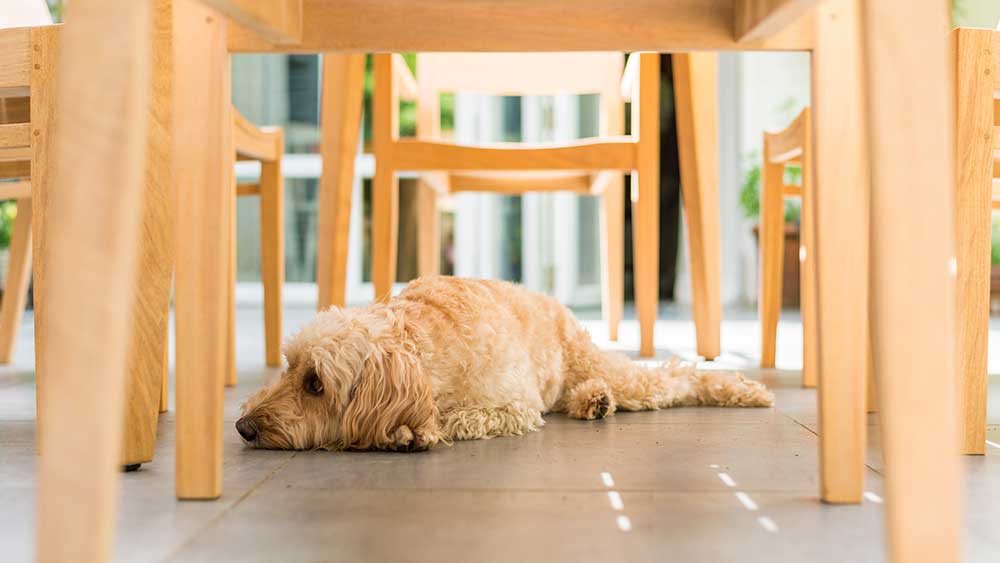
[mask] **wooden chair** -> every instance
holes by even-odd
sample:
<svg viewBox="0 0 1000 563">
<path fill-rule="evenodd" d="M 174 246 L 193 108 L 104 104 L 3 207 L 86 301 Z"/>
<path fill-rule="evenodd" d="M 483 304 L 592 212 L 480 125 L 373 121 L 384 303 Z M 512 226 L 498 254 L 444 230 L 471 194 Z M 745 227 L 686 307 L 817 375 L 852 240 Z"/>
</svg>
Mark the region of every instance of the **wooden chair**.
<svg viewBox="0 0 1000 563">
<path fill-rule="evenodd" d="M 801 304 L 803 331 L 803 359 L 802 384 L 806 387 L 815 387 L 818 383 L 816 308 L 815 284 L 816 280 L 815 259 L 809 251 L 814 248 L 815 230 L 812 216 L 813 206 L 811 135 L 809 108 L 804 108 L 787 128 L 777 133 L 765 133 L 763 137 L 763 161 L 761 171 L 759 260 L 760 266 L 758 308 L 762 334 L 760 364 L 762 368 L 775 368 L 777 326 L 781 308 L 782 282 L 785 237 L 784 200 L 789 197 L 802 199 L 800 252 Z M 790 166 L 800 166 L 802 182 L 800 186 L 785 183 L 786 169 Z"/>
<path fill-rule="evenodd" d="M 255 184 L 241 184 L 236 187 L 236 196 L 260 195 L 261 274 L 264 290 L 265 354 L 266 365 L 274 367 L 281 365 L 282 315 L 282 286 L 284 282 L 284 182 L 282 174 L 281 161 L 284 154 L 284 132 L 280 127 L 256 127 L 233 108 L 233 140 L 235 151 L 235 160 L 260 160 L 261 168 L 259 182 Z M 235 287 L 235 265 L 236 253 L 234 232 L 232 252 L 231 286 Z M 235 320 L 230 314 L 231 339 Z M 229 382 L 234 385 L 236 379 L 233 373 Z"/>
<path fill-rule="evenodd" d="M 420 171 L 418 264 L 421 276 L 438 271 L 439 236 L 436 198 L 440 195 L 465 191 L 488 191 L 512 194 L 534 191 L 569 191 L 602 196 L 603 307 L 611 338 L 616 340 L 623 299 L 623 171 L 634 172 L 633 209 L 636 305 L 641 331 L 641 356 L 653 355 L 653 329 L 658 301 L 659 117 L 659 62 L 657 54 L 633 54 L 622 72 L 622 56 L 614 53 L 482 54 L 429 53 L 417 55 L 418 78 L 414 78 L 400 55 L 376 55 L 373 112 L 373 148 L 376 159 L 373 199 L 373 278 L 377 299 L 388 299 L 395 277 L 398 224 L 398 170 Z M 674 56 L 684 180 L 685 212 L 688 219 L 699 352 L 710 359 L 718 355 L 718 217 L 714 176 L 715 106 L 714 56 L 700 65 L 691 64 L 696 55 Z M 539 94 L 563 91 L 601 94 L 601 137 L 561 145 L 531 146 L 522 145 L 462 146 L 439 140 L 439 94 L 458 91 L 473 91 L 500 94 Z M 398 104 L 400 99 L 418 102 L 418 128 L 415 140 L 398 138 Z M 632 136 L 623 138 L 622 101 L 632 101 Z M 696 135 L 693 124 L 696 111 L 705 131 Z"/>
<path fill-rule="evenodd" d="M 533 191 L 566 191 L 601 196 L 602 303 L 611 339 L 617 339 L 624 294 L 624 180 L 621 172 L 638 169 L 637 151 L 649 151 L 649 143 L 658 144 L 658 120 L 642 123 L 632 138 L 624 137 L 624 100 L 634 99 L 644 112 L 658 117 L 658 61 L 654 67 L 656 55 L 636 55 L 624 87 L 622 77 L 624 57 L 618 53 L 493 54 L 423 53 L 417 55 L 418 80 L 414 78 L 400 55 L 376 55 L 373 112 L 373 148 L 377 167 L 373 183 L 373 278 L 377 299 L 387 299 L 395 280 L 398 219 L 398 195 L 397 170 L 423 171 L 418 180 L 418 262 L 420 275 L 438 273 L 440 248 L 437 195 L 475 190 L 517 194 Z M 483 147 L 460 146 L 441 141 L 439 99 L 442 92 L 474 91 L 498 94 L 543 94 L 563 91 L 600 94 L 600 138 L 565 145 L 524 148 L 512 144 Z M 418 102 L 417 139 L 398 139 L 398 99 Z M 654 201 L 658 193 L 658 155 L 649 153 L 643 162 L 639 180 L 648 190 L 644 201 Z M 646 242 L 656 238 L 648 213 L 636 216 L 637 239 Z M 656 292 L 655 271 L 647 270 L 636 288 Z M 648 268 L 648 249 L 637 243 L 637 269 Z M 641 80 L 648 80 L 645 93 L 638 92 Z M 640 70 L 639 59 L 645 57 L 646 63 Z"/>
<path fill-rule="evenodd" d="M 993 210 L 1000 210 L 1000 97 L 1000 36 L 1000 32 L 983 29 L 959 28 L 952 32 L 952 55 L 955 61 L 956 141 L 955 213 L 956 243 L 955 268 L 958 321 L 956 326 L 961 378 L 960 395 L 963 452 L 967 454 L 985 454 L 986 436 L 991 236 Z M 802 197 L 802 245 L 799 256 L 802 263 L 803 385 L 809 387 L 817 385 L 817 353 L 819 342 L 815 288 L 815 227 L 813 223 L 812 158 L 810 146 L 810 115 L 807 107 L 784 131 L 764 134 L 764 161 L 762 170 L 759 310 L 762 336 L 761 367 L 774 367 L 777 322 L 780 311 L 781 279 L 784 236 L 783 198 Z M 784 180 L 785 167 L 795 163 L 802 167 L 803 187 L 785 185 Z M 874 379 L 870 375 L 867 379 L 867 402 L 869 412 L 875 408 Z"/>
<path fill-rule="evenodd" d="M 40 218 L 44 220 L 45 204 L 33 210 L 33 200 L 45 201 L 47 195 L 43 188 L 48 170 L 46 134 L 53 105 L 52 88 L 60 25 L 41 25 L 36 27 L 0 29 L 0 52 L 18 53 L 22 51 L 34 54 L 32 59 L 0 69 L 0 180 L 0 200 L 13 199 L 17 201 L 17 212 L 10 243 L 10 256 L 0 308 L 0 365 L 11 361 L 19 326 L 24 314 L 32 271 L 33 231 L 41 228 L 34 224 Z M 265 298 L 266 363 L 280 366 L 281 322 L 281 288 L 284 278 L 283 226 L 283 183 L 280 169 L 283 152 L 283 131 L 279 128 L 256 128 L 234 111 L 234 160 L 261 160 L 260 183 L 235 187 L 235 195 L 261 194 L 261 222 L 262 274 Z M 150 461 L 155 440 L 156 410 L 163 413 L 167 406 L 167 328 L 169 288 L 140 280 L 137 300 L 147 306 L 140 311 L 155 318 L 135 325 L 145 329 L 135 335 L 131 374 L 133 382 L 126 404 L 129 414 L 122 465 L 131 466 Z M 39 326 L 40 311 L 44 309 L 39 273 L 45 266 L 36 262 L 36 349 L 43 345 L 44 326 Z M 170 191 L 162 175 L 149 173 L 150 191 L 147 196 L 162 200 Z M 171 237 L 162 228 L 166 220 L 147 220 L 146 228 L 157 232 L 144 234 L 165 244 Z M 162 254 L 147 252 L 143 255 L 154 268 L 172 268 Z M 42 410 L 43 378 L 39 376 L 39 414 Z M 230 370 L 227 382 L 235 384 L 235 370 Z M 157 274 L 150 274 L 150 280 L 164 278 Z M 236 261 L 234 235 L 232 259 Z M 162 376 L 153 377 L 153 370 L 162 372 Z M 231 279 L 235 282 L 235 262 Z M 160 361 L 152 362 L 154 354 Z"/>
</svg>

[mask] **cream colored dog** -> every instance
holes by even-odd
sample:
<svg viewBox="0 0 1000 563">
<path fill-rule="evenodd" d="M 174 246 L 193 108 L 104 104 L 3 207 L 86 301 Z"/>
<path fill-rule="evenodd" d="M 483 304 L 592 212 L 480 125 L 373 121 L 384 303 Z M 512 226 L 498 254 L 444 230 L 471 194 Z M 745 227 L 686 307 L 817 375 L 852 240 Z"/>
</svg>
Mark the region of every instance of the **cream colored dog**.
<svg viewBox="0 0 1000 563">
<path fill-rule="evenodd" d="M 246 403 L 236 428 L 248 444 L 265 449 L 349 449 L 424 450 L 441 441 L 476 439 L 521 434 L 541 428 L 543 412 L 564 412 L 574 418 L 589 420 L 612 416 L 618 409 L 635 411 L 690 405 L 761 407 L 773 405 L 773 395 L 764 386 L 737 373 L 701 372 L 675 361 L 653 369 L 641 367 L 623 355 L 598 349 L 568 309 L 553 299 L 508 283 L 437 276 L 416 280 L 390 302 L 357 309 L 331 309 L 320 314 L 286 343 L 287 370 L 275 381 L 258 391 Z"/>
</svg>

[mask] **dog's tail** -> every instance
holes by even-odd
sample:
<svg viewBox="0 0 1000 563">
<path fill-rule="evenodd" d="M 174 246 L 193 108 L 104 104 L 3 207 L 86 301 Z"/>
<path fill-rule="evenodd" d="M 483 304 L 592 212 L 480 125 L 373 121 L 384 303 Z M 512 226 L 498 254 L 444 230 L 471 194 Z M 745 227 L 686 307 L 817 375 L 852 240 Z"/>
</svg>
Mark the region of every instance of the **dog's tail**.
<svg viewBox="0 0 1000 563">
<path fill-rule="evenodd" d="M 626 410 L 647 410 L 680 406 L 765 407 L 773 406 L 774 395 L 761 383 L 748 379 L 738 372 L 714 371 L 698 371 L 693 364 L 674 359 L 659 366 L 650 368 L 635 364 L 631 374 L 624 377 L 611 377 L 609 383 L 619 409 Z"/>
</svg>

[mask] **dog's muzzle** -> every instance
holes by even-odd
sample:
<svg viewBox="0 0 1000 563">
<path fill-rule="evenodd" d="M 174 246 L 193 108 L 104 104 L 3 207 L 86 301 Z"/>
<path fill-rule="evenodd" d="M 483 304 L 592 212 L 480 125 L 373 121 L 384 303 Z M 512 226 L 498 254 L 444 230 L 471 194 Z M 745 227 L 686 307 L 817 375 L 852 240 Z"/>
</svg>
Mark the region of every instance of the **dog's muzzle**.
<svg viewBox="0 0 1000 563">
<path fill-rule="evenodd" d="M 237 430 L 241 437 L 248 442 L 253 442 L 257 439 L 258 433 L 258 429 L 255 421 L 251 417 L 244 416 L 237 420 L 235 424 Z"/>
</svg>

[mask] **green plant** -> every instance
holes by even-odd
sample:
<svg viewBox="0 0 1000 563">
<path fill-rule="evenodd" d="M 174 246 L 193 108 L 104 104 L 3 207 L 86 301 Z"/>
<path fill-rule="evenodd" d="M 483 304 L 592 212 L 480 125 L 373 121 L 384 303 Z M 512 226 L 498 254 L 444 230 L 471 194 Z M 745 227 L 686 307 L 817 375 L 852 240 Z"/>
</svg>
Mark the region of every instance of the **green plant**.
<svg viewBox="0 0 1000 563">
<path fill-rule="evenodd" d="M 754 152 L 749 155 L 747 159 L 751 164 L 744 178 L 739 195 L 740 205 L 746 218 L 752 220 L 758 220 L 760 212 L 760 194 L 761 172 L 758 153 Z M 799 202 L 785 199 L 784 217 L 786 222 L 799 222 L 801 214 L 801 206 Z M 801 185 L 802 172 L 800 166 L 788 166 L 785 170 L 785 183 Z"/>
<path fill-rule="evenodd" d="M 13 225 L 17 212 L 16 204 L 14 200 L 0 201 L 0 250 L 5 249 L 9 247 Z"/>
<path fill-rule="evenodd" d="M 991 265 L 1000 265 L 1000 219 L 994 219 L 992 223 L 991 242 Z"/>
</svg>

